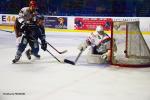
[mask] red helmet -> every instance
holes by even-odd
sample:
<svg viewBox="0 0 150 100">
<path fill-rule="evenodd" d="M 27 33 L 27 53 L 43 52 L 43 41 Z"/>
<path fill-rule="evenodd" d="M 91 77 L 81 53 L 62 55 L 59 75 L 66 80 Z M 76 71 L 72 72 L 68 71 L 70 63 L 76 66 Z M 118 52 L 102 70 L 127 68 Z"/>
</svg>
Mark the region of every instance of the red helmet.
<svg viewBox="0 0 150 100">
<path fill-rule="evenodd" d="M 37 8 L 37 5 L 35 0 L 31 0 L 29 4 L 30 7 Z"/>
</svg>

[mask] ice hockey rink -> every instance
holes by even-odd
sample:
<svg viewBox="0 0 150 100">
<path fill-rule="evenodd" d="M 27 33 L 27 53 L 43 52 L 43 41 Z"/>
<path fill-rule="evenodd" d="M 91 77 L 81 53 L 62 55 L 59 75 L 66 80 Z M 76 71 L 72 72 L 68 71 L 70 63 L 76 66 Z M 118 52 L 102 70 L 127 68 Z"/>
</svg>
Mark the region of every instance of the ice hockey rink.
<svg viewBox="0 0 150 100">
<path fill-rule="evenodd" d="M 18 64 L 12 64 L 12 60 L 14 57 L 16 52 L 15 35 L 12 33 L 0 31 L 0 100 L 150 100 L 150 68 L 129 68 L 107 65 L 109 64 L 103 64 L 99 65 L 93 64 L 88 64 L 86 61 L 86 55 L 87 51 L 83 52 L 76 65 L 72 65 L 60 63 L 56 60 L 47 52 L 40 51 L 41 59 L 39 60 L 34 57 L 29 61 L 26 57 L 24 52 Z M 47 41 L 60 51 L 67 50 L 69 51 L 64 54 L 59 54 L 50 47 L 47 49 L 54 54 L 58 59 L 62 60 L 65 58 L 74 61 L 79 52 L 77 48 L 80 43 L 85 40 L 89 33 L 69 32 L 47 32 Z M 145 36 L 148 41 L 150 38 L 149 36 Z"/>
</svg>

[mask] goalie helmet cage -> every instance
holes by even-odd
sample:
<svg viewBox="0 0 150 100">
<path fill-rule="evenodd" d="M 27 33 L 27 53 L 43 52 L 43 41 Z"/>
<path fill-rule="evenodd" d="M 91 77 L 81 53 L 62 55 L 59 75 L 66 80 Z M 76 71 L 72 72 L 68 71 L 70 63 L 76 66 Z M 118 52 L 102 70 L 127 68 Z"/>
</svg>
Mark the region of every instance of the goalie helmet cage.
<svg viewBox="0 0 150 100">
<path fill-rule="evenodd" d="M 140 30 L 139 25 L 139 21 L 135 21 L 129 22 L 120 21 L 116 22 L 115 21 L 112 23 L 111 36 L 111 49 L 110 62 L 113 66 L 114 65 L 126 67 L 150 67 L 150 51 L 148 46 Z M 115 44 L 117 48 L 116 52 L 115 50 Z"/>
</svg>

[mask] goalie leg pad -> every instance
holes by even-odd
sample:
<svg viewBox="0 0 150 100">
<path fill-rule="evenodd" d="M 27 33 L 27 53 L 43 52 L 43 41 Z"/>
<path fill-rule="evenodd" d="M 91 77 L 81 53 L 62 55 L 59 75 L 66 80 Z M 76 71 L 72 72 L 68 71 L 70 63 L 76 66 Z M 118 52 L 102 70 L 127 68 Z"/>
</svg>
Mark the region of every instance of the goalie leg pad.
<svg viewBox="0 0 150 100">
<path fill-rule="evenodd" d="M 102 58 L 102 56 L 100 55 L 95 54 L 91 54 L 87 56 L 87 62 L 93 64 L 102 64 L 107 63 L 107 60 Z"/>
<path fill-rule="evenodd" d="M 101 54 L 103 55 L 97 54 L 93 54 L 92 49 L 91 47 L 90 49 L 87 56 L 87 62 L 93 64 L 101 64 L 108 63 L 108 57 L 107 53 Z"/>
</svg>

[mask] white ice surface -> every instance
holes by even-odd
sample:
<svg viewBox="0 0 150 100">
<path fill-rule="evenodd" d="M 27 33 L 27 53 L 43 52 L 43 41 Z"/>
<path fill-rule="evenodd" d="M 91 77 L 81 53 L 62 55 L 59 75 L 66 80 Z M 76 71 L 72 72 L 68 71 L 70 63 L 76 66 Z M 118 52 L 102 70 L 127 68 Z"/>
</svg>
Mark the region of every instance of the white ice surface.
<svg viewBox="0 0 150 100">
<path fill-rule="evenodd" d="M 33 56 L 31 61 L 27 60 L 25 54 L 23 53 L 22 57 L 18 64 L 12 64 L 11 62 L 15 55 L 16 51 L 15 38 L 14 34 L 9 33 L 5 32 L 0 32 L 0 100 L 150 100 L 150 68 L 122 68 L 114 66 L 108 65 L 97 65 L 87 64 L 85 59 L 86 57 L 86 50 L 83 54 L 75 66 L 67 64 L 60 63 L 55 60 L 50 54 L 46 52 L 40 51 L 41 59 L 37 60 Z M 60 55 L 50 48 L 48 48 L 51 52 L 61 60 L 65 58 L 70 60 L 74 60 L 79 52 L 76 47 L 85 39 L 88 34 L 84 33 L 51 33 L 47 33 L 47 40 L 54 46 L 61 51 L 67 49 L 68 51 L 67 53 Z M 14 93 L 21 93 L 24 95 L 18 95 Z"/>
</svg>

